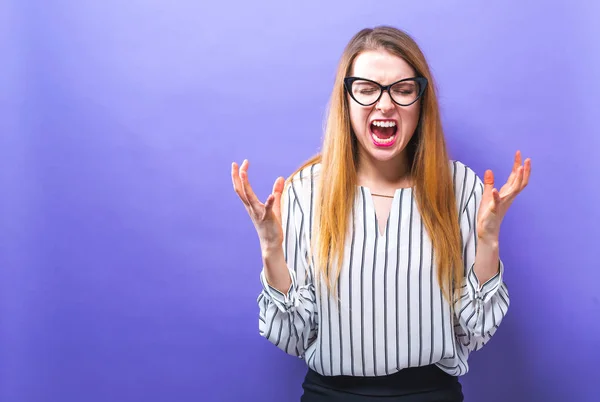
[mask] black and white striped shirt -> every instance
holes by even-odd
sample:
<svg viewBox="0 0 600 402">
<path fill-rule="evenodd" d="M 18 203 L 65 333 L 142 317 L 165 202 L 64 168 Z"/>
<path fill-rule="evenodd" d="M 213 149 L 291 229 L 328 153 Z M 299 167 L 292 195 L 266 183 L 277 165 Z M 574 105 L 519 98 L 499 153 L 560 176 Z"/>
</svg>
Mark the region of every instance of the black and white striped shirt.
<svg viewBox="0 0 600 402">
<path fill-rule="evenodd" d="M 263 289 L 258 298 L 260 334 L 287 353 L 304 359 L 309 367 L 323 375 L 379 376 L 391 374 L 403 368 L 433 364 L 452 375 L 464 375 L 468 370 L 468 357 L 470 352 L 481 348 L 492 337 L 508 310 L 510 297 L 502 279 L 504 267 L 501 261 L 499 273 L 481 286 L 473 270 L 476 247 L 476 218 L 483 191 L 483 183 L 472 170 L 460 162 L 451 161 L 462 236 L 465 279 L 453 315 L 438 285 L 433 258 L 432 245 L 418 212 L 416 201 L 410 188 L 398 189 L 395 193 L 385 233 L 379 231 L 373 202 L 368 188 L 357 185 L 357 196 L 338 285 L 338 296 L 328 296 L 324 281 L 316 281 L 313 268 L 307 257 L 314 221 L 316 183 L 321 165 L 312 165 L 299 172 L 285 192 L 282 222 L 285 237 L 283 246 L 292 281 L 289 293 L 285 295 L 268 285 L 263 270 L 260 277 Z"/>
</svg>

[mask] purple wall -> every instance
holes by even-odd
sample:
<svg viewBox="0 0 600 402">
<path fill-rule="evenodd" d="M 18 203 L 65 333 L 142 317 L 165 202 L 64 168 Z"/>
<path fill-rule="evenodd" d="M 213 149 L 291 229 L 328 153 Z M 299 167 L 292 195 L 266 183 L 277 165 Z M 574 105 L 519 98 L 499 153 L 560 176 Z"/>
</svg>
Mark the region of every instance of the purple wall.
<svg viewBox="0 0 600 402">
<path fill-rule="evenodd" d="M 230 184 L 230 163 L 249 158 L 251 182 L 264 200 L 276 175 L 286 175 L 319 148 L 324 112 L 338 58 L 347 40 L 362 27 L 389 23 L 410 31 L 424 48 L 439 84 L 441 104 L 453 155 L 481 173 L 489 167 L 506 179 L 516 148 L 534 160 L 532 182 L 511 209 L 502 229 L 501 249 L 512 298 L 511 310 L 491 344 L 471 357 L 472 371 L 462 379 L 468 401 L 596 401 L 600 368 L 599 219 L 600 135 L 597 124 L 600 100 L 600 5 L 593 1 L 415 2 L 382 1 L 276 2 L 269 6 L 245 1 L 45 1 L 8 0 L 0 4 L 0 400 L 5 402 L 297 401 L 305 368 L 302 362 L 284 354 L 259 336 L 256 298 L 260 290 L 260 257 L 256 233 Z"/>
</svg>

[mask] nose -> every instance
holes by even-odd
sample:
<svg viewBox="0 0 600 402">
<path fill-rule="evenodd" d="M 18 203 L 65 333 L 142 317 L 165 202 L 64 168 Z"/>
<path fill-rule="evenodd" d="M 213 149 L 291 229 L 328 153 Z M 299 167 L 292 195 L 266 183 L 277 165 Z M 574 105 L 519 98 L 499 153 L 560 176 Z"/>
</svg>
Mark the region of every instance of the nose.
<svg viewBox="0 0 600 402">
<path fill-rule="evenodd" d="M 385 114 L 391 112 L 394 108 L 394 104 L 388 92 L 386 91 L 385 90 L 381 97 L 377 103 L 376 107 L 381 113 Z"/>
</svg>

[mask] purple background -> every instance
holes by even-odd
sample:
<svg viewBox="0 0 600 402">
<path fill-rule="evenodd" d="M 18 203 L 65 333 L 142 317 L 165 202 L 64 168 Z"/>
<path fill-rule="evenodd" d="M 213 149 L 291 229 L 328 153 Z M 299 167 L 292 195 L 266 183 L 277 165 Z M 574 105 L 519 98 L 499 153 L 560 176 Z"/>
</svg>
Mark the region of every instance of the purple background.
<svg viewBox="0 0 600 402">
<path fill-rule="evenodd" d="M 389 23 L 408 30 L 423 47 L 437 79 L 444 121 L 453 155 L 482 174 L 487 167 L 495 170 L 500 182 L 507 177 L 516 148 L 534 160 L 531 184 L 514 204 L 502 228 L 501 249 L 513 306 L 493 341 L 471 357 L 471 372 L 462 379 L 468 401 L 597 401 L 597 383 L 600 378 L 599 211 L 600 142 L 597 121 L 600 110 L 600 4 L 590 1 L 341 1 L 275 2 L 164 0 L 44 1 L 3 0 L 0 10 L 0 402 L 191 401 L 297 401 L 305 368 L 303 362 L 284 354 L 259 336 L 256 298 L 259 292 L 260 254 L 255 230 L 230 185 L 230 163 L 251 160 L 250 180 L 263 201 L 277 175 L 286 175 L 319 149 L 324 115 L 338 57 L 352 34 L 364 27 Z"/>
</svg>

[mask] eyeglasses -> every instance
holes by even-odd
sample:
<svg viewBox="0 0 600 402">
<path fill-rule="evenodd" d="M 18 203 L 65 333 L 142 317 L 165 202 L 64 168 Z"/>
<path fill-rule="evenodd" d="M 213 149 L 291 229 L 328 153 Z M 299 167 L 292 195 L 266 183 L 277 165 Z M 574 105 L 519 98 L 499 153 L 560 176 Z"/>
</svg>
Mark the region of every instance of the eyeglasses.
<svg viewBox="0 0 600 402">
<path fill-rule="evenodd" d="M 408 106 L 416 102 L 423 94 L 428 82 L 425 77 L 415 77 L 403 79 L 386 86 L 381 85 L 377 82 L 368 79 L 356 77 L 346 77 L 344 80 L 344 86 L 346 90 L 355 101 L 361 105 L 366 106 L 371 106 L 379 101 L 384 91 L 388 92 L 393 102 L 401 106 Z"/>
</svg>

